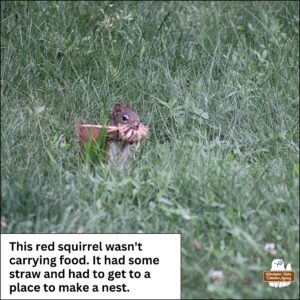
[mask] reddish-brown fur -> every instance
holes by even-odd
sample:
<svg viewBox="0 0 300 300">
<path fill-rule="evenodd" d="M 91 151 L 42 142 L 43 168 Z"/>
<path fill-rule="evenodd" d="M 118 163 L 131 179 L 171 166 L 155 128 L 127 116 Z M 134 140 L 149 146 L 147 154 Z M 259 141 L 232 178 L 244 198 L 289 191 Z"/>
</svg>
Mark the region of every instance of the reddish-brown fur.
<svg viewBox="0 0 300 300">
<path fill-rule="evenodd" d="M 83 127 L 81 123 L 78 123 L 76 126 L 77 136 L 80 147 L 82 148 L 84 144 L 88 139 L 91 135 L 91 139 L 94 140 L 99 136 L 100 132 L 100 128 L 90 127 Z"/>
</svg>

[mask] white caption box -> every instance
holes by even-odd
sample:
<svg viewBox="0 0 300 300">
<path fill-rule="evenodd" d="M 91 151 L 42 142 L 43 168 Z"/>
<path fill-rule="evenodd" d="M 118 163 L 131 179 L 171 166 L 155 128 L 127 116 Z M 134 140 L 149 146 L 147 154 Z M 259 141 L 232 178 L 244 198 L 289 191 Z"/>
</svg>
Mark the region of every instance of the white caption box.
<svg viewBox="0 0 300 300">
<path fill-rule="evenodd" d="M 180 299 L 181 288 L 180 259 L 180 234 L 1 234 L 1 299 Z"/>
</svg>

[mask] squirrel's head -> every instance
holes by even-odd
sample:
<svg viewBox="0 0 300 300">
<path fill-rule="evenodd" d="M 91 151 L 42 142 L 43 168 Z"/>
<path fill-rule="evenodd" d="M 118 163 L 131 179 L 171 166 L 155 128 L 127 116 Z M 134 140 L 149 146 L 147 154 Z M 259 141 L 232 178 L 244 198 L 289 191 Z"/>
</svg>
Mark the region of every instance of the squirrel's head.
<svg viewBox="0 0 300 300">
<path fill-rule="evenodd" d="M 134 112 L 129 104 L 123 105 L 119 104 L 115 104 L 114 110 L 111 116 L 111 120 L 113 123 L 113 125 L 127 125 L 133 129 L 137 130 L 139 127 L 140 121 L 139 117 L 136 112 Z"/>
</svg>

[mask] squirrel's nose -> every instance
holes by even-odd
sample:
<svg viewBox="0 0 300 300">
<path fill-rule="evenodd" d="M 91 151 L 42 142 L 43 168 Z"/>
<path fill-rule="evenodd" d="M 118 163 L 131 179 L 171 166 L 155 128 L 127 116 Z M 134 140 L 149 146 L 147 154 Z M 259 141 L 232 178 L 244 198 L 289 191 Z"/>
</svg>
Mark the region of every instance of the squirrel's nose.
<svg viewBox="0 0 300 300">
<path fill-rule="evenodd" d="M 139 127 L 139 122 L 137 121 L 135 121 L 132 126 L 133 128 L 133 129 L 137 130 Z"/>
</svg>

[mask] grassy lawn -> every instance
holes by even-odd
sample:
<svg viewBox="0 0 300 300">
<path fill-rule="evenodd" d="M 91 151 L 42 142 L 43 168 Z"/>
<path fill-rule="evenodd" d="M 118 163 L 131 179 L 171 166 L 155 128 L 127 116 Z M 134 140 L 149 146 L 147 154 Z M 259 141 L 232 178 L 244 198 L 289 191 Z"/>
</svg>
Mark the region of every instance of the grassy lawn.
<svg viewBox="0 0 300 300">
<path fill-rule="evenodd" d="M 157 233 L 182 233 L 182 298 L 187 299 L 210 298 L 254 298 L 282 299 L 299 298 L 299 49 L 299 4 L 294 2 L 29 2 L 1 2 L 1 213 L 3 233 L 61 232 L 110 233 L 142 232 Z M 152 134 L 131 157 L 130 166 L 125 172 L 112 171 L 103 163 L 92 168 L 80 160 L 75 135 L 75 123 L 79 118 L 99 123 L 117 102 L 131 103 Z M 270 269 L 273 258 L 281 258 L 296 271 L 296 281 L 286 289 L 275 289 L 262 282 L 262 272 Z M 277 254 L 273 257 L 264 250 L 265 243 L 275 243 Z M 214 270 L 222 270 L 224 279 L 216 282 L 211 275 Z"/>
</svg>

